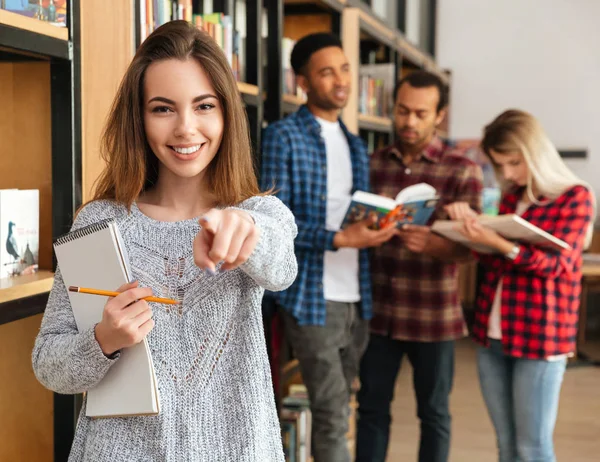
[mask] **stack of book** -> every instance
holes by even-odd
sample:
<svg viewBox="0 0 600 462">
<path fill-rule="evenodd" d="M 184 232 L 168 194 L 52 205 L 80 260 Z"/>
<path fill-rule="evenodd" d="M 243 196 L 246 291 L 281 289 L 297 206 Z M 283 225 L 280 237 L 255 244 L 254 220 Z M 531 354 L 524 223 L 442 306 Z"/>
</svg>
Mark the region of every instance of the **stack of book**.
<svg viewBox="0 0 600 462">
<path fill-rule="evenodd" d="M 280 414 L 280 419 L 285 458 L 286 456 L 286 462 L 309 462 L 311 459 L 311 440 L 312 420 L 308 395 L 305 386 L 300 384 L 295 384 L 290 386 L 289 395 L 283 399 Z"/>
</svg>

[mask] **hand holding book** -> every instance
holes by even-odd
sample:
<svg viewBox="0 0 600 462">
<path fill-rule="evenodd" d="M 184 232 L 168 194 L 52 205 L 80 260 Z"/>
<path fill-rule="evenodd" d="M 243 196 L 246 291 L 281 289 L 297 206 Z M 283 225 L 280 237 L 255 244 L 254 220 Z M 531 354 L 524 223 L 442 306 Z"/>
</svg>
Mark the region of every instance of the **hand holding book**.
<svg viewBox="0 0 600 462">
<path fill-rule="evenodd" d="M 109 299 L 105 306 L 101 321 L 95 327 L 95 336 L 104 354 L 109 356 L 120 350 L 140 343 L 154 327 L 154 321 L 152 317 L 152 312 L 147 302 L 143 298 L 151 296 L 153 291 L 149 288 L 138 288 L 138 281 L 122 285 L 117 291 L 121 293 L 116 297 Z"/>
<path fill-rule="evenodd" d="M 492 229 L 484 226 L 478 220 L 480 214 L 474 211 L 467 202 L 457 202 L 444 206 L 444 208 L 451 219 L 458 222 L 455 226 L 455 229 L 468 239 L 472 243 L 489 247 L 503 254 L 509 252 L 512 248 L 515 245 L 505 239 Z"/>
<path fill-rule="evenodd" d="M 515 241 L 528 243 L 556 250 L 571 248 L 567 243 L 555 237 L 549 233 L 530 223 L 518 215 L 512 214 L 493 216 L 484 216 L 468 210 L 461 203 L 449 204 L 446 209 L 453 220 L 437 220 L 432 227 L 432 231 L 437 233 L 449 239 L 460 243 L 481 253 L 495 253 L 506 254 L 512 250 Z"/>
<path fill-rule="evenodd" d="M 398 233 L 394 221 L 381 229 L 373 229 L 373 225 L 377 222 L 377 217 L 373 215 L 354 223 L 350 224 L 341 231 L 336 233 L 333 244 L 336 248 L 348 247 L 361 249 L 363 248 L 376 247 L 388 241 Z"/>
<path fill-rule="evenodd" d="M 343 229 L 352 224 L 371 216 L 376 218 L 372 228 L 382 229 L 392 223 L 399 227 L 404 224 L 426 225 L 435 210 L 439 199 L 436 190 L 430 184 L 420 183 L 408 187 L 400 191 L 394 199 L 380 195 L 359 191 L 354 193 L 341 227 Z"/>
</svg>

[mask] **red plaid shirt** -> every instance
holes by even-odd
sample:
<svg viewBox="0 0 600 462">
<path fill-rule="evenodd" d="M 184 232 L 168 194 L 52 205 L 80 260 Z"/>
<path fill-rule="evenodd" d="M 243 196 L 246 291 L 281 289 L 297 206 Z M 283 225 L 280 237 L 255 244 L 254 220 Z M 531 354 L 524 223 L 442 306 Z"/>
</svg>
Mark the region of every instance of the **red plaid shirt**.
<svg viewBox="0 0 600 462">
<path fill-rule="evenodd" d="M 458 264 L 444 262 L 428 256 L 414 253 L 405 248 L 399 238 L 394 238 L 387 243 L 372 250 L 371 269 L 373 285 L 373 299 L 374 317 L 371 322 L 371 332 L 382 335 L 389 335 L 398 340 L 429 342 L 450 340 L 462 337 L 467 334 L 458 293 Z M 476 210 L 480 210 L 482 183 L 482 173 L 480 167 L 463 156 L 453 153 L 449 145 L 436 137 L 419 157 L 407 166 L 402 163 L 402 154 L 396 146 L 390 146 L 374 153 L 371 160 L 371 184 L 372 192 L 394 198 L 401 189 L 424 181 L 436 188 L 441 199 L 431 220 L 448 218 L 442 206 L 457 201 L 466 201 Z"/>
<path fill-rule="evenodd" d="M 503 282 L 501 305 L 501 323 L 503 348 L 506 354 L 514 357 L 540 359 L 573 352 L 575 348 L 581 287 L 582 252 L 586 234 L 593 218 L 592 194 L 582 186 L 575 186 L 553 201 L 543 205 L 532 204 L 522 216 L 526 220 L 569 244 L 573 248 L 559 252 L 544 250 L 531 245 L 520 245 L 520 253 L 514 261 L 495 255 L 478 255 L 485 270 L 476 309 L 473 333 L 474 340 L 483 345 L 488 345 L 487 331 L 491 308 L 500 278 Z M 506 194 L 501 203 L 500 214 L 515 213 L 517 203 L 523 192 L 521 188 Z"/>
</svg>

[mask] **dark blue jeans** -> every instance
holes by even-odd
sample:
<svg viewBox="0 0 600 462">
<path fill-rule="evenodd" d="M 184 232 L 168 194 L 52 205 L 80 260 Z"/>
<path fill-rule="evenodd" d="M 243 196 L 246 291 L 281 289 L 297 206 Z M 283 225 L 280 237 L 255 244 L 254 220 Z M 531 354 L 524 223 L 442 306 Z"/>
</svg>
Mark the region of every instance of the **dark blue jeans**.
<svg viewBox="0 0 600 462">
<path fill-rule="evenodd" d="M 358 396 L 359 407 L 358 412 L 356 462 L 384 462 L 387 452 L 391 419 L 390 406 L 394 396 L 394 387 L 403 357 L 406 353 L 413 368 L 413 384 L 417 402 L 417 413 L 421 423 L 421 433 L 419 455 L 419 462 L 444 462 L 448 460 L 450 444 L 450 428 L 449 397 L 453 382 L 454 368 L 454 341 L 428 343 L 399 341 L 386 337 L 372 334 L 366 351 L 362 359 L 360 370 L 361 387 Z"/>
</svg>

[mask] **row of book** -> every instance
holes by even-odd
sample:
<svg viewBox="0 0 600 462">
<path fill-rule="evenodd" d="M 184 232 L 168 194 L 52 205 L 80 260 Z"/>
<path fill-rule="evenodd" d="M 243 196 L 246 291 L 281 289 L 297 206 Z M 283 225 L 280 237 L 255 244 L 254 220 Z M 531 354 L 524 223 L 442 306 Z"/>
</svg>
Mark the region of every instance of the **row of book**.
<svg viewBox="0 0 600 462">
<path fill-rule="evenodd" d="M 235 25 L 233 17 L 220 12 L 215 12 L 207 14 L 194 14 L 191 0 L 141 0 L 140 24 L 142 41 L 154 30 L 161 25 L 171 20 L 183 19 L 190 22 L 210 35 L 224 52 L 231 66 L 235 79 L 242 82 L 246 80 L 245 71 L 245 39 Z M 291 66 L 291 53 L 295 45 L 296 41 L 285 36 L 282 41 L 282 93 L 286 95 L 292 95 L 305 101 L 306 96 L 296 81 L 296 77 Z M 263 37 L 263 63 L 267 63 L 267 48 L 266 37 Z M 266 79 L 266 64 L 263 70 Z M 266 16 L 263 21 L 265 24 Z M 240 16 L 237 16 L 239 22 Z"/>
<path fill-rule="evenodd" d="M 282 407 L 280 411 L 280 420 L 285 458 L 286 462 L 309 462 L 311 459 L 311 441 L 312 419 L 309 400 L 306 388 L 303 384 L 291 384 L 289 394 L 282 401 Z"/>
<path fill-rule="evenodd" d="M 55 26 L 62 27 L 66 27 L 67 10 L 66 7 L 67 0 L 0 0 L 0 9 L 4 9 L 11 12 L 43 21 L 47 22 Z"/>
<path fill-rule="evenodd" d="M 306 95 L 298 84 L 297 85 L 296 77 L 291 65 L 291 53 L 297 41 L 287 37 L 282 38 L 282 93 L 285 95 L 292 95 L 297 97 L 304 101 L 306 100 Z"/>
<path fill-rule="evenodd" d="M 232 16 L 218 12 L 214 13 L 201 15 L 193 15 L 192 19 L 192 23 L 209 34 L 224 52 L 233 72 L 236 81 L 244 81 L 245 77 L 243 71 L 244 52 L 243 41 L 239 31 L 235 30 Z"/>
<path fill-rule="evenodd" d="M 384 64 L 369 64 L 361 65 L 359 72 L 359 112 L 366 115 L 385 117 L 391 116 L 393 104 L 393 91 L 396 83 L 394 63 L 386 63 Z"/>
<path fill-rule="evenodd" d="M 192 0 L 142 0 L 140 10 L 140 24 L 142 41 L 154 30 L 165 23 L 172 20 L 186 20 L 210 35 L 224 52 L 231 67 L 237 81 L 244 81 L 244 40 L 234 26 L 233 17 L 219 12 L 215 12 L 208 14 L 194 14 Z"/>
<path fill-rule="evenodd" d="M 192 22 L 193 12 L 192 0 L 140 0 L 140 29 L 142 41 L 155 29 L 169 21 L 178 19 L 182 19 Z"/>
<path fill-rule="evenodd" d="M 39 259 L 39 190 L 0 189 L 0 278 L 30 274 L 37 271 Z"/>
</svg>

